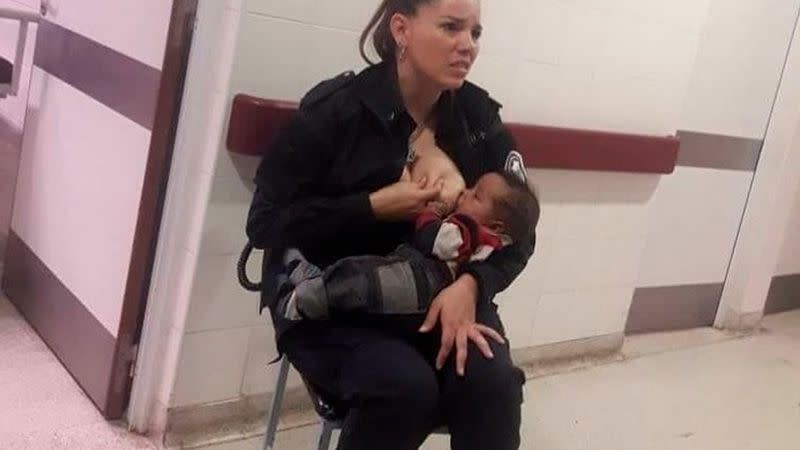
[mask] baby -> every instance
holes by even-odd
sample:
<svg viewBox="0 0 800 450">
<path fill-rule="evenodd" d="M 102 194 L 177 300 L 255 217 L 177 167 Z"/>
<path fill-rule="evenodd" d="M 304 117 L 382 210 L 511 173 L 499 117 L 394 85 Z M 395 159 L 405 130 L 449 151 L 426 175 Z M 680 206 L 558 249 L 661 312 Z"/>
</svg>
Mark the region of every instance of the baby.
<svg viewBox="0 0 800 450">
<path fill-rule="evenodd" d="M 539 202 L 525 181 L 509 172 L 484 174 L 473 188 L 465 190 L 458 196 L 453 214 L 443 215 L 431 207 L 416 219 L 416 230 L 411 244 L 403 244 L 387 256 L 356 256 L 341 259 L 323 271 L 305 260 L 297 252 L 287 254 L 289 279 L 287 293 L 281 297 L 279 309 L 285 317 L 292 320 L 309 319 L 324 319 L 336 314 L 360 312 L 375 314 L 413 314 L 426 312 L 435 296 L 456 278 L 470 262 L 484 260 L 494 251 L 510 243 L 527 239 L 539 220 Z"/>
</svg>

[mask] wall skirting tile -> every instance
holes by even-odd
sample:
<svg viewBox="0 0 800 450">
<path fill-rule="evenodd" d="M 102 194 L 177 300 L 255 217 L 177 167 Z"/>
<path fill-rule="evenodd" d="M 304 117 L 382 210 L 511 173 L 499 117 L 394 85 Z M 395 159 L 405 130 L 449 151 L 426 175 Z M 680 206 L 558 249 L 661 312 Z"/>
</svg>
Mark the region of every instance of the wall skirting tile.
<svg viewBox="0 0 800 450">
<path fill-rule="evenodd" d="M 720 283 L 655 287 L 639 288 L 635 290 L 626 326 L 626 334 L 634 334 L 680 330 L 714 325 L 724 285 Z M 767 299 L 764 314 L 772 314 L 800 308 L 800 274 L 774 276 Z M 743 314 L 735 314 L 728 311 L 723 316 L 723 327 L 735 331 L 748 331 L 758 326 L 763 315 L 760 311 Z"/>
<path fill-rule="evenodd" d="M 796 309 L 800 309 L 800 274 L 776 276 L 772 280 L 767 299 L 765 309 L 765 314 L 772 314 Z"/>
<path fill-rule="evenodd" d="M 241 397 L 228 401 L 169 409 L 168 424 L 164 442 L 169 447 L 194 448 L 209 444 L 253 437 L 264 433 L 265 415 L 272 398 L 272 392 Z M 608 360 L 619 360 L 624 337 L 622 332 L 590 338 L 511 350 L 514 363 L 525 368 L 527 379 L 572 370 L 577 366 L 585 366 Z M 288 387 L 283 401 L 282 414 L 279 430 L 315 423 L 319 421 L 304 386 Z"/>
<path fill-rule="evenodd" d="M 516 365 L 524 366 L 551 364 L 589 357 L 601 357 L 613 354 L 622 347 L 624 336 L 621 332 L 612 334 L 562 342 L 517 349 L 512 349 L 512 357 Z"/>
<path fill-rule="evenodd" d="M 758 162 L 763 141 L 761 140 L 689 131 L 679 131 L 678 136 L 681 143 L 676 164 L 680 166 L 747 171 L 754 171 Z"/>
<path fill-rule="evenodd" d="M 713 325 L 721 298 L 723 287 L 723 283 L 636 288 L 634 294 L 625 329 L 626 334 L 631 334 L 688 329 Z"/>
<path fill-rule="evenodd" d="M 264 433 L 266 412 L 272 400 L 273 393 L 259 394 L 244 396 L 228 401 L 174 408 L 168 410 L 167 429 L 163 440 L 167 447 L 191 448 L 235 435 L 239 437 L 249 437 Z M 286 387 L 282 408 L 282 422 L 278 429 L 284 429 L 307 424 L 318 420 L 307 392 L 303 386 Z M 289 411 L 294 413 L 291 420 L 283 420 Z"/>
</svg>

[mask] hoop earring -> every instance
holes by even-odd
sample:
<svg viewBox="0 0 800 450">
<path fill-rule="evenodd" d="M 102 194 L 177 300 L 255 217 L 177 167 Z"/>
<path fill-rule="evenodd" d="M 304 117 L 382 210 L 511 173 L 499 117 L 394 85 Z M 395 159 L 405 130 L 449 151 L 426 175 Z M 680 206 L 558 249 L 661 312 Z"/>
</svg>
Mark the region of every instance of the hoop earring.
<svg viewBox="0 0 800 450">
<path fill-rule="evenodd" d="M 407 51 L 407 46 L 403 45 L 402 44 L 399 48 L 400 51 L 399 56 L 399 57 L 401 61 L 405 60 Z"/>
</svg>

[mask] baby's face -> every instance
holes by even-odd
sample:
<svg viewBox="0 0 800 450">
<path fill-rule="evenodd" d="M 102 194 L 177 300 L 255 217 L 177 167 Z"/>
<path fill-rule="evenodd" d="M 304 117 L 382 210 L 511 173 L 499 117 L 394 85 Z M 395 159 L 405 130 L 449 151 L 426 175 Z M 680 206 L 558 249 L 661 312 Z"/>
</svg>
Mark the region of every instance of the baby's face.
<svg viewBox="0 0 800 450">
<path fill-rule="evenodd" d="M 493 228 L 498 225 L 499 221 L 495 214 L 494 207 L 495 202 L 505 198 L 509 193 L 509 189 L 504 179 L 500 176 L 496 174 L 487 174 L 480 178 L 473 188 L 465 190 L 459 198 L 455 212 L 469 216 L 482 225 Z"/>
</svg>

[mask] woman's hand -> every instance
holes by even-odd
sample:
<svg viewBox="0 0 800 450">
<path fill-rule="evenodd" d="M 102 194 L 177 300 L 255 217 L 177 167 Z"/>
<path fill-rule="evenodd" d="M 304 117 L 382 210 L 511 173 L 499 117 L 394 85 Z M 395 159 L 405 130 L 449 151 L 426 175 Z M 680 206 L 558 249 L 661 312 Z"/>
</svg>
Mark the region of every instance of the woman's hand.
<svg viewBox="0 0 800 450">
<path fill-rule="evenodd" d="M 467 274 L 462 276 L 438 295 L 432 303 L 424 323 L 419 332 L 430 332 L 435 326 L 437 322 L 441 323 L 442 332 L 440 349 L 436 361 L 436 366 L 440 371 L 455 344 L 456 350 L 456 371 L 460 376 L 464 376 L 468 352 L 468 341 L 471 340 L 480 350 L 486 358 L 491 359 L 494 355 L 485 336 L 490 338 L 501 344 L 506 343 L 498 332 L 491 328 L 475 322 L 476 314 L 476 302 L 478 291 L 477 282 L 473 276 Z"/>
<path fill-rule="evenodd" d="M 378 219 L 386 221 L 393 221 L 412 220 L 425 209 L 428 202 L 438 197 L 441 191 L 441 186 L 437 184 L 431 187 L 425 187 L 427 179 L 422 179 L 416 182 L 400 181 L 374 192 L 370 196 L 370 201 L 374 214 Z"/>
</svg>

